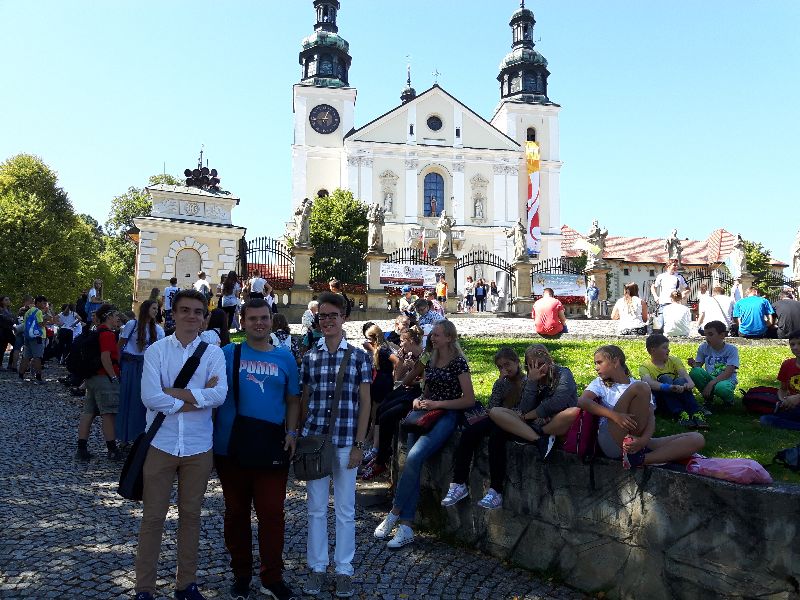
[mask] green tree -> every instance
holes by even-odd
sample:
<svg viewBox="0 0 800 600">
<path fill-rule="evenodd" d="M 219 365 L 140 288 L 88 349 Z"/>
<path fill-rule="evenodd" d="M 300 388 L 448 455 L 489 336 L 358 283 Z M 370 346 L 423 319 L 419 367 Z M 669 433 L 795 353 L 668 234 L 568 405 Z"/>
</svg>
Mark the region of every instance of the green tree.
<svg viewBox="0 0 800 600">
<path fill-rule="evenodd" d="M 745 258 L 748 271 L 754 276 L 755 280 L 754 286 L 759 289 L 762 293 L 769 294 L 769 284 L 764 280 L 766 275 L 770 270 L 771 256 L 771 252 L 758 242 L 745 241 Z"/>
<path fill-rule="evenodd" d="M 355 198 L 349 190 L 336 189 L 329 196 L 315 199 L 310 216 L 310 236 L 312 245 L 318 249 L 312 259 L 312 275 L 315 281 L 324 281 L 333 276 L 343 280 L 347 283 L 365 283 L 366 267 L 363 261 L 363 256 L 367 250 L 368 225 L 366 205 Z"/>
<path fill-rule="evenodd" d="M 0 165 L 0 271 L 0 288 L 16 300 L 23 294 L 44 294 L 55 304 L 74 300 L 82 286 L 89 282 L 94 265 L 99 261 L 99 243 L 89 225 L 75 215 L 66 192 L 57 185 L 57 174 L 39 158 L 25 153 L 10 158 Z"/>
</svg>

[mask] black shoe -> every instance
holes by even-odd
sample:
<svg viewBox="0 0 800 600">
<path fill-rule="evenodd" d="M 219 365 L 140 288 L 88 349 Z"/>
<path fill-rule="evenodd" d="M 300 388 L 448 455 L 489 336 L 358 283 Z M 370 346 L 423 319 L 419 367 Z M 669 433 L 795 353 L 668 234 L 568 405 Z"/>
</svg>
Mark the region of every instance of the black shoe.
<svg viewBox="0 0 800 600">
<path fill-rule="evenodd" d="M 76 452 L 75 458 L 79 460 L 86 461 L 92 459 L 92 454 L 85 448 L 79 447 Z"/>
<path fill-rule="evenodd" d="M 232 600 L 248 600 L 250 593 L 250 577 L 243 578 L 235 578 L 230 588 L 229 595 Z"/>
<path fill-rule="evenodd" d="M 107 455 L 108 459 L 115 462 L 123 460 L 123 455 L 121 451 L 117 448 L 112 450 L 108 450 Z"/>
<path fill-rule="evenodd" d="M 274 600 L 296 600 L 300 597 L 282 581 L 280 581 L 269 585 L 262 584 L 260 588 L 261 593 Z"/>
</svg>

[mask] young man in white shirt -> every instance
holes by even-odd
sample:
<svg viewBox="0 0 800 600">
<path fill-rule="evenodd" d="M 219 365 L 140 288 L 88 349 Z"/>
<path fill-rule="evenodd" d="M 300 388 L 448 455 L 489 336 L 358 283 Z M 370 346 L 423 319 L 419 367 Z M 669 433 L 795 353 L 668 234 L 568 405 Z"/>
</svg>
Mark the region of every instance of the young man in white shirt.
<svg viewBox="0 0 800 600">
<path fill-rule="evenodd" d="M 270 294 L 272 290 L 266 279 L 262 278 L 257 271 L 252 271 L 252 276 L 248 284 L 250 292 L 248 297 L 252 299 L 259 298 L 264 298 Z"/>
<path fill-rule="evenodd" d="M 210 285 L 206 280 L 206 273 L 202 271 L 198 273 L 198 280 L 193 284 L 193 288 L 197 291 L 202 293 L 206 299 L 207 303 L 211 295 L 211 289 Z"/>
<path fill-rule="evenodd" d="M 683 276 L 678 273 L 678 265 L 676 261 L 670 261 L 667 265 L 665 271 L 657 276 L 651 287 L 652 296 L 658 299 L 658 303 L 661 308 L 671 303 L 671 296 L 672 292 L 677 290 L 681 293 L 681 297 L 685 298 L 689 292 L 687 283 Z"/>
<path fill-rule="evenodd" d="M 223 404 L 227 393 L 227 381 L 224 355 L 219 347 L 209 345 L 201 357 L 199 365 L 184 389 L 172 387 L 185 362 L 192 356 L 201 342 L 198 333 L 208 311 L 206 298 L 198 290 L 184 290 L 175 295 L 172 305 L 176 333 L 152 344 L 145 352 L 141 391 L 143 404 L 147 407 L 147 428 L 151 426 L 158 412 L 167 415 L 153 440 L 144 465 L 143 510 L 136 561 L 136 600 L 152 600 L 155 594 L 157 568 L 164 522 L 167 513 L 174 480 L 177 472 L 179 520 L 177 539 L 177 578 L 175 596 L 176 600 L 205 600 L 196 585 L 196 578 L 201 508 L 213 462 L 212 455 L 213 426 L 212 409 Z"/>
</svg>

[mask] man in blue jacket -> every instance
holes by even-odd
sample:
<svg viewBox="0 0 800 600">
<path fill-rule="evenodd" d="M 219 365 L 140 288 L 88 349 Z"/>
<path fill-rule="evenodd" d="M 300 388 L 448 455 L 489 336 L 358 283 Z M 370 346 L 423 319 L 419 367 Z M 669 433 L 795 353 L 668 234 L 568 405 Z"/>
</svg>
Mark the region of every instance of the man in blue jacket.
<svg viewBox="0 0 800 600">
<path fill-rule="evenodd" d="M 290 600 L 298 596 L 283 582 L 284 514 L 288 469 L 288 465 L 260 464 L 258 457 L 244 456 L 253 440 L 235 439 L 248 429 L 240 428 L 233 432 L 236 415 L 258 421 L 250 432 L 263 431 L 264 439 L 283 439 L 283 450 L 294 454 L 300 409 L 299 398 L 299 377 L 296 362 L 289 350 L 271 345 L 272 313 L 265 299 L 251 298 L 242 309 L 240 321 L 244 328 L 247 340 L 242 344 L 238 369 L 235 368 L 235 343 L 224 348 L 228 381 L 228 393 L 224 404 L 218 409 L 215 422 L 214 443 L 215 464 L 221 483 L 225 502 L 224 535 L 226 546 L 230 554 L 234 580 L 229 595 L 233 600 L 246 600 L 249 596 L 253 566 L 251 520 L 251 505 L 255 507 L 258 524 L 258 535 L 260 592 L 275 600 Z M 233 396 L 238 386 L 238 399 Z M 236 387 L 234 377 L 239 380 Z"/>
</svg>

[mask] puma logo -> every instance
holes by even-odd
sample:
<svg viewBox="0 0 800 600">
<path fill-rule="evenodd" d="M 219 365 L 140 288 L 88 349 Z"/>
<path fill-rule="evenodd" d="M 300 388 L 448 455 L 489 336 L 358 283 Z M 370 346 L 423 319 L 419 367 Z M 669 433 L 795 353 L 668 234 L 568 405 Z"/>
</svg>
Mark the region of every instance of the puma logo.
<svg viewBox="0 0 800 600">
<path fill-rule="evenodd" d="M 264 381 L 260 380 L 251 373 L 248 373 L 246 377 L 246 381 L 249 381 L 254 383 L 258 385 L 263 395 L 264 391 Z"/>
</svg>

